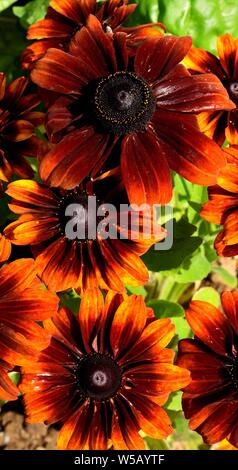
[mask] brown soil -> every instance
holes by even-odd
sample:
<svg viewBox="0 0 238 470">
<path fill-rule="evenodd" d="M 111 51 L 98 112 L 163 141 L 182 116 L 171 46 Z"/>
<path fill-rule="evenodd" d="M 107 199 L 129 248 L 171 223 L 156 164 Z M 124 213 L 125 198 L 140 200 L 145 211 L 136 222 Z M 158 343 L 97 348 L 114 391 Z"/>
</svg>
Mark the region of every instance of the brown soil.
<svg viewBox="0 0 238 470">
<path fill-rule="evenodd" d="M 24 418 L 20 402 L 15 404 L 8 404 L 4 406 L 0 415 L 0 450 L 52 450 L 56 449 L 57 431 L 54 427 L 48 427 L 43 424 L 27 424 L 24 422 Z"/>
</svg>

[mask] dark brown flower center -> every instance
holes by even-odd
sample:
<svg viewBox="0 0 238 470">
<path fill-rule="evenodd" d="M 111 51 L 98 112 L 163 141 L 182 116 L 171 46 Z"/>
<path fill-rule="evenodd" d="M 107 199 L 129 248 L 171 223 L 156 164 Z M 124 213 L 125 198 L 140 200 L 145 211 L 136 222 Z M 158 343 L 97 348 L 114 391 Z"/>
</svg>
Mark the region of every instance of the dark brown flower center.
<svg viewBox="0 0 238 470">
<path fill-rule="evenodd" d="M 110 76 L 101 80 L 97 87 L 94 100 L 96 111 L 96 116 L 101 125 L 108 130 L 116 135 L 121 136 L 131 133 L 144 130 L 150 120 L 155 109 L 155 99 L 150 85 L 143 79 L 130 72 L 118 72 Z"/>
<path fill-rule="evenodd" d="M 231 81 L 228 87 L 228 92 L 231 99 L 235 104 L 238 104 L 238 81 L 233 81 L 232 83 Z"/>
<path fill-rule="evenodd" d="M 232 381 L 235 388 L 236 389 L 238 390 L 238 358 L 233 358 L 235 359 L 231 362 L 225 365 L 226 371 L 227 372 L 229 377 Z"/>
<path fill-rule="evenodd" d="M 79 386 L 83 394 L 88 397 L 98 400 L 103 400 L 115 396 L 121 385 L 121 371 L 117 363 L 110 357 L 99 353 L 95 353 L 87 356 L 79 363 L 79 367 L 77 371 L 77 377 Z"/>
<path fill-rule="evenodd" d="M 59 217 L 61 235 L 65 236 L 69 240 L 74 240 L 82 242 L 87 242 L 87 241 L 95 238 L 95 233 L 97 226 L 101 219 L 102 218 L 97 217 L 97 209 L 99 202 L 94 195 L 89 195 L 83 190 L 76 188 L 74 190 L 65 192 L 59 200 L 58 207 L 58 219 Z"/>
</svg>

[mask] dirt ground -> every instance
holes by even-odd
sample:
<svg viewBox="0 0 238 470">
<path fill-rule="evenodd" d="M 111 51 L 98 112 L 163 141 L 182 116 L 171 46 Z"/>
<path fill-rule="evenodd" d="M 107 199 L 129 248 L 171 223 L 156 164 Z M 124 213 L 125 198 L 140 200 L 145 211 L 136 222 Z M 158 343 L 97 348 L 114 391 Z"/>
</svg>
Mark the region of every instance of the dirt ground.
<svg viewBox="0 0 238 470">
<path fill-rule="evenodd" d="M 43 424 L 28 424 L 24 423 L 24 418 L 21 403 L 17 402 L 17 403 L 5 405 L 0 415 L 0 450 L 52 450 L 56 449 L 57 431 L 54 427 L 48 427 Z"/>
</svg>

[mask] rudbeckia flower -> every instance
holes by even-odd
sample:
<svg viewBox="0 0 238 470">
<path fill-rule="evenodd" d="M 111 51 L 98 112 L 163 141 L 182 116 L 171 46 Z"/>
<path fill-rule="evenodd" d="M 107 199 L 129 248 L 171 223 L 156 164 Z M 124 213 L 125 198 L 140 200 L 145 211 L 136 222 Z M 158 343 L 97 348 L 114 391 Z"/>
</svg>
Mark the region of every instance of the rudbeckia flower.
<svg viewBox="0 0 238 470">
<path fill-rule="evenodd" d="M 137 49 L 135 56 L 129 60 L 125 34 L 121 33 L 109 34 L 104 32 L 100 23 L 95 16 L 90 15 L 87 27 L 83 27 L 72 40 L 69 53 L 56 49 L 49 49 L 44 58 L 39 61 L 32 73 L 32 80 L 41 87 L 63 95 L 51 107 L 48 118 L 48 133 L 56 144 L 42 160 L 40 171 L 42 179 L 52 186 L 71 190 L 90 174 L 93 178 L 111 156 L 111 151 L 116 148 L 125 186 L 131 203 L 167 203 L 172 197 L 171 169 L 193 182 L 204 185 L 214 184 L 220 169 L 226 163 L 221 149 L 199 131 L 194 113 L 209 110 L 233 109 L 234 105 L 229 99 L 227 92 L 216 77 L 211 74 L 192 77 L 180 62 L 187 54 L 191 46 L 191 39 L 187 37 L 163 36 L 146 40 Z"/>
<path fill-rule="evenodd" d="M 57 296 L 41 288 L 41 284 L 37 281 L 34 261 L 30 259 L 21 259 L 4 266 L 0 270 L 0 375 L 0 399 L 8 400 L 15 399 L 18 393 L 16 388 L 10 380 L 7 374 L 14 366 L 20 366 L 28 363 L 36 359 L 40 351 L 48 346 L 50 338 L 49 334 L 35 322 L 51 317 L 56 312 L 58 304 L 58 300 Z"/>
<path fill-rule="evenodd" d="M 229 257 L 238 255 L 238 147 L 234 146 L 224 150 L 227 157 L 227 165 L 222 170 L 218 178 L 217 185 L 209 188 L 209 201 L 205 203 L 202 209 L 201 214 L 206 220 L 212 223 L 223 225 L 223 229 L 217 236 L 215 242 L 215 247 L 219 256 Z"/>
<path fill-rule="evenodd" d="M 232 292 L 223 292 L 221 298 L 224 314 L 212 305 L 202 301 L 192 301 L 186 313 L 186 318 L 196 338 L 181 340 L 179 346 L 179 354 L 177 364 L 191 371 L 191 383 L 185 388 L 183 396 L 183 408 L 186 418 L 190 420 L 190 428 L 201 434 L 206 444 L 214 444 L 226 438 L 231 444 L 238 448 L 238 348 L 238 291 Z"/>
<path fill-rule="evenodd" d="M 50 320 L 44 322 L 45 330 L 52 335 L 51 344 L 40 356 L 38 361 L 24 367 L 20 389 L 24 396 L 27 421 L 31 423 L 40 422 L 54 423 L 59 421 L 62 426 L 58 438 L 58 449 L 78 449 L 103 450 L 113 446 L 114 449 L 145 449 L 145 444 L 139 433 L 141 428 L 145 434 L 157 439 L 166 438 L 172 431 L 170 419 L 162 407 L 167 400 L 171 392 L 189 384 L 189 372 L 173 364 L 174 351 L 166 348 L 175 333 L 170 319 L 147 320 L 147 309 L 141 296 L 123 297 L 110 291 L 105 300 L 105 304 L 101 293 L 95 289 L 86 292 L 81 303 L 79 315 L 75 317 L 67 309 L 62 309 Z"/>
<path fill-rule="evenodd" d="M 35 93 L 28 92 L 28 80 L 24 77 L 18 78 L 6 87 L 6 75 L 0 72 L 0 180 L 9 181 L 12 175 L 16 174 L 21 177 L 30 177 L 34 175 L 31 167 L 25 157 L 36 157 L 38 152 L 39 141 L 34 134 L 35 127 L 43 123 L 44 119 L 44 114 L 33 109 L 41 102 Z"/>
<path fill-rule="evenodd" d="M 85 25 L 90 14 L 94 14 L 102 24 L 105 31 L 122 30 L 127 33 L 128 43 L 131 47 L 149 35 L 158 35 L 163 34 L 156 28 L 154 24 L 141 25 L 133 28 L 119 28 L 136 9 L 137 5 L 136 3 L 128 5 L 128 0 L 106 0 L 99 6 L 96 0 L 52 0 L 48 9 L 46 17 L 42 20 L 38 21 L 29 28 L 27 36 L 29 40 L 38 40 L 31 45 L 27 47 L 22 56 L 22 62 L 23 68 L 28 69 L 32 68 L 37 60 L 43 56 L 50 47 L 58 48 L 67 51 L 72 38 L 83 25 Z M 164 26 L 159 23 L 158 25 L 164 30 Z"/>
<path fill-rule="evenodd" d="M 31 245 L 35 256 L 38 273 L 43 281 L 51 290 L 60 291 L 73 287 L 85 290 L 88 287 L 99 286 L 104 289 L 124 290 L 124 284 L 137 286 L 146 284 L 148 277 L 148 270 L 140 258 L 153 244 L 165 238 L 165 230 L 157 225 L 152 212 L 145 213 L 139 212 L 139 219 L 133 221 L 129 215 L 128 226 L 128 235 L 124 232 L 122 220 L 124 207 L 120 213 L 120 204 L 127 203 L 126 195 L 121 186 L 121 180 L 111 175 L 105 179 L 95 182 L 93 186 L 89 183 L 68 191 L 55 189 L 31 180 L 22 180 L 11 183 L 8 187 L 6 193 L 14 199 L 9 206 L 14 213 L 20 214 L 20 218 L 9 225 L 4 231 L 5 236 L 15 245 Z M 79 215 L 79 223 L 85 224 L 85 232 L 78 233 L 75 237 L 68 237 L 66 230 L 70 218 L 66 216 L 66 210 L 72 204 L 79 204 L 86 212 Z M 103 208 L 103 204 L 113 204 L 117 211 L 116 220 L 112 212 L 111 219 L 111 226 L 115 227 L 115 232 L 106 237 L 99 225 L 106 213 L 101 217 L 96 214 Z M 90 235 L 88 228 L 94 220 L 96 221 L 95 234 Z M 92 196 L 96 196 L 96 206 L 89 206 L 89 201 Z"/>
<path fill-rule="evenodd" d="M 212 73 L 216 75 L 223 84 L 235 105 L 234 109 L 226 111 L 222 110 L 215 110 L 211 112 L 202 113 L 199 117 L 199 123 L 202 131 L 222 145 L 226 138 L 231 145 L 238 145 L 238 69 L 237 65 L 238 49 L 238 39 L 234 39 L 230 34 L 226 34 L 219 37 L 217 41 L 218 58 L 211 53 L 199 48 L 192 48 L 185 59 L 185 63 L 188 68 L 195 72 L 202 73 Z"/>
</svg>

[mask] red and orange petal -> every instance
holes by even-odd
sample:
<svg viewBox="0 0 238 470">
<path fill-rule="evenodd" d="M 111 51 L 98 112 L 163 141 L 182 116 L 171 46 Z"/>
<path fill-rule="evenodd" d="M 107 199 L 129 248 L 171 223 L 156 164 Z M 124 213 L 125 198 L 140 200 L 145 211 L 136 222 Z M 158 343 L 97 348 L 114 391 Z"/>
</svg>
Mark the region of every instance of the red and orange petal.
<svg viewBox="0 0 238 470">
<path fill-rule="evenodd" d="M 48 346 L 50 338 L 47 332 L 40 327 L 36 322 L 41 321 L 53 315 L 57 310 L 59 300 L 56 295 L 44 290 L 40 284 L 36 283 L 36 268 L 33 260 L 29 259 L 21 259 L 13 262 L 1 268 L 0 273 L 0 320 L 1 324 L 0 339 L 0 346 L 1 358 L 11 364 L 18 365 L 22 365 L 36 359 L 38 352 Z"/>
<path fill-rule="evenodd" d="M 219 37 L 217 41 L 217 48 L 220 61 L 222 67 L 228 77 L 233 78 L 238 76 L 238 59 L 237 55 L 238 43 L 238 39 L 233 38 L 231 34 L 224 34 Z"/>
<path fill-rule="evenodd" d="M 24 77 L 17 78 L 6 87 L 6 74 L 0 73 L 0 106 L 1 110 L 0 125 L 1 140 L 0 147 L 0 179 L 8 182 L 13 173 L 23 177 L 30 177 L 34 174 L 30 165 L 24 157 L 31 156 L 37 157 L 37 152 L 41 141 L 34 135 L 36 127 L 44 122 L 44 114 L 34 110 L 40 102 L 39 96 L 28 91 L 29 80 Z"/>
<path fill-rule="evenodd" d="M 232 83 L 236 83 L 238 78 L 238 56 L 237 52 L 238 48 L 238 40 L 234 38 L 229 34 L 226 34 L 219 37 L 217 41 L 217 47 L 219 58 L 208 52 L 197 48 L 192 48 L 189 52 L 184 62 L 188 68 L 194 72 L 203 73 L 211 72 L 218 77 L 227 89 L 228 92 L 235 105 L 234 110 L 227 113 L 207 113 L 201 116 L 201 128 L 207 135 L 215 140 L 221 145 L 222 145 L 226 137 L 230 145 L 238 145 L 238 120 L 237 101 L 236 94 L 231 91 L 230 87 Z"/>
<path fill-rule="evenodd" d="M 238 207 L 238 148 L 235 146 L 225 149 L 224 153 L 227 159 L 227 163 L 218 176 L 217 185 L 208 189 L 209 201 L 205 203 L 202 209 L 201 214 L 204 218 L 210 222 L 223 225 L 223 230 L 216 236 L 215 245 L 218 255 L 227 257 L 237 255 L 238 243 L 238 227 L 237 223 Z"/>
<path fill-rule="evenodd" d="M 62 426 L 58 439 L 58 448 L 63 449 L 106 449 L 112 444 L 115 449 L 144 449 L 144 443 L 139 434 L 140 428 L 148 435 L 157 439 L 167 437 L 172 431 L 170 420 L 160 405 L 163 404 L 171 391 L 186 386 L 190 380 L 188 371 L 173 365 L 173 351 L 163 349 L 173 336 L 174 330 L 169 319 L 160 320 L 147 324 L 147 311 L 142 297 L 120 295 L 109 291 L 104 303 L 102 294 L 97 290 L 88 290 L 82 300 L 78 317 L 74 317 L 69 311 L 62 309 L 50 320 L 45 321 L 45 328 L 53 337 L 51 344 L 41 355 L 38 362 L 23 367 L 23 377 L 20 389 L 25 395 L 27 419 L 31 422 L 46 421 L 50 423 L 61 421 Z M 75 386 L 75 377 L 70 371 L 70 367 L 74 369 L 77 355 L 79 360 L 95 352 L 108 355 L 119 362 L 122 372 L 122 385 L 114 397 L 109 400 L 97 401 L 79 395 L 77 404 L 77 383 Z M 109 426 L 105 429 L 105 415 Z M 130 349 L 133 352 L 129 361 Z M 127 362 L 122 362 L 127 355 Z M 128 383 L 134 383 L 136 387 L 132 386 Z M 151 380 L 151 387 L 149 383 L 149 375 Z M 128 385 L 124 387 L 125 379 Z"/>
<path fill-rule="evenodd" d="M 135 73 L 146 80 L 150 85 L 157 101 L 157 108 L 146 128 L 147 132 L 143 134 L 138 131 L 122 137 L 122 171 L 125 185 L 130 197 L 130 202 L 165 203 L 171 199 L 171 181 L 169 168 L 176 171 L 192 182 L 205 185 L 215 184 L 219 171 L 225 164 L 225 158 L 220 148 L 200 132 L 194 114 L 210 110 L 227 110 L 235 108 L 220 82 L 214 75 L 191 76 L 180 63 L 191 47 L 191 38 L 178 38 L 171 36 L 148 38 L 136 51 L 134 63 Z M 32 79 L 40 86 L 63 95 L 60 100 L 61 108 L 59 121 L 52 105 L 47 127 L 50 135 L 55 136 L 59 133 L 58 142 L 41 161 L 40 171 L 42 179 L 51 185 L 68 189 L 72 188 L 88 174 L 94 177 L 99 172 L 120 137 L 107 132 L 102 128 L 96 131 L 92 121 L 80 129 L 70 127 L 70 121 L 75 122 L 72 113 L 67 112 L 67 99 L 71 98 L 76 103 L 84 86 L 94 79 L 107 76 L 121 70 L 127 70 L 128 62 L 128 53 L 125 36 L 121 33 L 113 35 L 105 34 L 98 20 L 92 15 L 88 18 L 87 27 L 83 27 L 75 36 L 70 47 L 71 55 L 56 49 L 50 49 L 42 60 L 38 62 L 32 74 Z M 91 158 L 86 158 L 85 139 L 91 140 L 89 146 Z M 153 175 L 153 188 L 148 181 L 148 167 Z M 58 112 L 60 108 L 59 100 L 56 104 Z M 155 60 L 159 54 L 160 61 Z M 212 152 L 214 159 L 209 158 Z M 100 149 L 95 153 L 95 147 Z"/>
<path fill-rule="evenodd" d="M 3 263 L 4 263 L 9 259 L 11 252 L 11 243 L 4 235 L 0 234 L 0 264 Z"/>
<path fill-rule="evenodd" d="M 70 42 L 73 36 L 87 21 L 89 14 L 95 14 L 105 29 L 110 28 L 113 30 L 118 29 L 121 24 L 124 23 L 137 7 L 137 3 L 128 5 L 128 0 L 105 0 L 99 9 L 95 0 L 83 0 L 80 2 L 73 0 L 69 3 L 64 0 L 54 1 L 50 3 L 46 17 L 30 26 L 27 36 L 29 40 L 36 39 L 39 41 L 27 47 L 22 56 L 22 66 L 26 69 L 31 69 L 36 61 L 40 59 L 50 47 L 55 47 L 61 49 L 68 50 Z M 148 24 L 138 28 L 129 28 L 129 41 L 131 45 L 141 40 L 148 34 L 154 34 L 151 32 L 154 25 Z"/>
<path fill-rule="evenodd" d="M 4 361 L 0 359 L 0 400 L 7 401 L 12 401 L 16 400 L 20 392 L 19 391 L 16 385 L 13 383 L 8 374 L 12 369 L 12 366 Z"/>
<path fill-rule="evenodd" d="M 4 233 L 14 245 L 32 245 L 36 260 L 37 271 L 44 282 L 51 290 L 59 291 L 74 287 L 84 290 L 89 287 L 100 287 L 106 290 L 110 289 L 122 291 L 126 284 L 134 286 L 143 285 L 148 281 L 148 270 L 140 258 L 153 244 L 165 238 L 166 232 L 155 225 L 151 214 L 139 218 L 140 229 L 132 224 L 126 241 L 121 237 L 123 230 L 119 225 L 117 239 L 104 239 L 98 236 L 95 240 L 90 240 L 86 243 L 68 241 L 62 231 L 59 218 L 57 215 L 59 199 L 51 189 L 34 181 L 28 180 L 20 180 L 8 185 L 7 194 L 14 198 L 9 206 L 12 211 L 20 215 L 20 218 L 5 228 Z M 142 228 L 147 224 L 151 234 L 149 238 L 143 238 Z"/>
<path fill-rule="evenodd" d="M 190 428 L 200 433 L 206 443 L 213 444 L 225 438 L 236 447 L 238 443 L 237 434 L 237 420 L 238 406 L 236 369 L 237 353 L 236 349 L 237 321 L 237 291 L 232 292 L 223 292 L 222 299 L 223 313 L 207 302 L 197 301 L 192 301 L 186 313 L 187 320 L 195 335 L 195 340 L 187 339 L 180 341 L 179 348 L 178 365 L 191 371 L 191 383 L 185 388 L 183 396 L 183 408 L 186 418 L 190 420 Z"/>
</svg>

